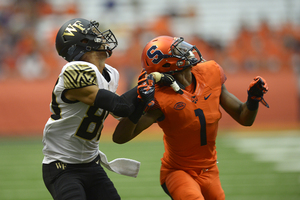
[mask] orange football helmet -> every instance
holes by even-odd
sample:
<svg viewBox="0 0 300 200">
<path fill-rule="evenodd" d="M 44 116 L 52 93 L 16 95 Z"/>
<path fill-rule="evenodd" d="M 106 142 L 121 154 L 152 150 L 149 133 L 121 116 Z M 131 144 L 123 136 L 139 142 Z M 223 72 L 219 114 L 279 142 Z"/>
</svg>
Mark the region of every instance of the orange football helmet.
<svg viewBox="0 0 300 200">
<path fill-rule="evenodd" d="M 153 39 L 145 46 L 141 57 L 142 67 L 146 70 L 148 74 L 155 72 L 174 74 L 174 73 L 179 72 L 191 66 L 195 66 L 198 63 L 202 61 L 202 56 L 200 52 L 197 47 L 190 44 L 184 41 L 184 38 L 180 37 L 160 36 Z"/>
</svg>

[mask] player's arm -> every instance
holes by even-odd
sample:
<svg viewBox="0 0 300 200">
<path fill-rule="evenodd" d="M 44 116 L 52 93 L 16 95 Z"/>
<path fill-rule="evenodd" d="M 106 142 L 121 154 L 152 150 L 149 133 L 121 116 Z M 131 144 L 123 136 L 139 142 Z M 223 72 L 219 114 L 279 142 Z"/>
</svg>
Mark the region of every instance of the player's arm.
<svg viewBox="0 0 300 200">
<path fill-rule="evenodd" d="M 103 89 L 99 89 L 97 83 L 97 79 L 96 72 L 88 65 L 80 64 L 76 64 L 67 66 L 62 75 L 64 85 L 66 89 L 63 93 L 62 99 L 63 97 L 66 100 L 75 101 L 79 101 L 91 106 L 94 106 L 108 111 L 119 117 L 125 117 L 130 115 L 134 111 L 135 107 L 135 102 L 137 102 L 137 88 L 132 89 L 120 96 L 108 90 Z"/>
<path fill-rule="evenodd" d="M 141 133 L 143 131 L 149 127 L 154 123 L 155 123 L 158 118 L 164 114 L 158 109 L 154 110 L 149 111 L 139 119 L 137 123 L 132 122 L 129 118 L 123 118 L 118 124 L 113 134 L 113 140 L 115 143 L 122 144 L 127 142 L 131 140 Z"/>
<path fill-rule="evenodd" d="M 224 110 L 234 119 L 239 123 L 242 125 L 247 126 L 251 126 L 255 120 L 258 109 L 258 105 L 260 101 L 263 105 L 264 105 L 269 108 L 269 106 L 264 99 L 263 96 L 268 90 L 268 86 L 265 80 L 261 77 L 258 76 L 254 78 L 254 79 L 250 84 L 248 90 L 248 98 L 246 102 L 244 103 L 242 102 L 236 97 L 227 90 L 224 84 L 222 85 L 222 89 L 220 99 L 220 103 Z"/>
<path fill-rule="evenodd" d="M 74 89 L 67 90 L 64 94 L 66 98 L 72 101 L 80 101 L 88 105 L 93 106 L 107 110 L 115 115 L 122 117 L 129 116 L 134 110 L 137 103 L 138 103 L 137 98 L 137 87 L 130 90 L 120 96 L 108 90 L 103 89 L 99 89 L 97 85 L 93 85 L 85 87 Z"/>
<path fill-rule="evenodd" d="M 134 112 L 127 118 L 123 118 L 118 124 L 114 132 L 113 137 L 113 141 L 119 144 L 122 144 L 127 142 L 134 138 L 144 130 L 153 124 L 159 117 L 164 114 L 158 109 L 148 110 L 154 106 L 155 80 L 152 74 L 146 76 L 146 71 L 143 70 L 140 75 L 138 79 L 138 84 L 137 88 L 138 96 L 140 102 Z"/>
<path fill-rule="evenodd" d="M 85 87 L 76 89 L 70 89 L 65 91 L 64 96 L 68 99 L 72 101 L 80 101 L 88 105 L 93 106 L 97 93 L 99 89 L 98 86 L 94 85 L 93 85 Z"/>
<path fill-rule="evenodd" d="M 138 120 L 142 115 L 145 108 L 152 106 L 154 103 L 155 81 L 152 75 L 146 77 L 146 73 L 144 70 L 139 77 L 138 85 L 120 96 L 108 90 L 103 89 L 99 89 L 97 85 L 90 85 L 85 87 L 66 90 L 64 94 L 66 98 L 72 101 L 80 101 L 88 105 L 95 106 L 106 110 L 110 112 L 114 115 L 121 117 L 128 117 L 133 113 L 135 120 Z M 138 107 L 138 112 L 134 112 L 137 110 Z M 138 92 L 139 94 L 139 100 L 138 97 Z"/>
<path fill-rule="evenodd" d="M 252 111 L 250 111 L 247 107 L 246 103 L 241 102 L 239 99 L 227 90 L 224 84 L 223 83 L 220 99 L 220 103 L 223 109 L 235 120 L 240 124 L 246 126 L 250 126 L 252 125 L 254 121 L 258 110 L 257 109 Z"/>
</svg>

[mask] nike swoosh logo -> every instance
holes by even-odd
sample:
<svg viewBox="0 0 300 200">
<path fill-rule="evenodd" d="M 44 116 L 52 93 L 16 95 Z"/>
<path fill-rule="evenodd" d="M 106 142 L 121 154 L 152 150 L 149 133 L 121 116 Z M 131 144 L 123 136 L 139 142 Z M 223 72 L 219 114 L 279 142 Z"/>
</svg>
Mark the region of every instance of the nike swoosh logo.
<svg viewBox="0 0 300 200">
<path fill-rule="evenodd" d="M 206 98 L 204 95 L 204 100 L 206 100 L 210 97 L 212 93 L 210 93 Z"/>
</svg>

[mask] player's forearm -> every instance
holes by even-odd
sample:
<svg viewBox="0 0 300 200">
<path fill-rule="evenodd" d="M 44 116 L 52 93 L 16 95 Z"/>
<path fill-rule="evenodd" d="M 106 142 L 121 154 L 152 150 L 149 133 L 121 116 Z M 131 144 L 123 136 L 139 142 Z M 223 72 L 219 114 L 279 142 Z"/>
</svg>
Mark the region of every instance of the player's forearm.
<svg viewBox="0 0 300 200">
<path fill-rule="evenodd" d="M 235 103 L 231 104 L 230 103 L 231 107 L 225 106 L 223 106 L 223 109 L 236 121 L 240 124 L 244 126 L 251 126 L 253 123 L 256 117 L 257 111 L 259 110 L 249 110 L 247 107 L 246 103 L 243 103 L 236 99 Z"/>
<path fill-rule="evenodd" d="M 127 118 L 123 118 L 118 124 L 113 134 L 113 140 L 115 143 L 122 144 L 127 142 L 134 138 L 137 135 L 134 135 L 134 131 L 136 127 L 136 124 L 132 122 L 132 121 Z"/>
<path fill-rule="evenodd" d="M 250 126 L 254 123 L 258 110 L 259 109 L 253 110 L 249 110 L 246 104 L 247 103 L 243 103 L 242 108 L 242 110 L 240 114 L 239 121 L 240 124 L 246 126 Z"/>
<path fill-rule="evenodd" d="M 126 117 L 130 115 L 135 109 L 135 102 L 137 102 L 137 95 L 136 88 L 133 88 L 122 95 L 120 96 L 110 91 L 103 89 L 99 89 L 94 102 L 94 106 L 107 110 L 111 112 L 115 115 L 121 117 Z"/>
<path fill-rule="evenodd" d="M 223 86 L 221 95 L 220 99 L 220 103 L 224 110 L 236 121 L 240 124 L 244 126 L 251 126 L 253 123 L 255 119 L 257 112 L 257 108 L 252 110 L 248 108 L 247 103 L 248 102 L 243 103 L 236 97 L 232 94 L 228 92 L 225 86 Z"/>
</svg>

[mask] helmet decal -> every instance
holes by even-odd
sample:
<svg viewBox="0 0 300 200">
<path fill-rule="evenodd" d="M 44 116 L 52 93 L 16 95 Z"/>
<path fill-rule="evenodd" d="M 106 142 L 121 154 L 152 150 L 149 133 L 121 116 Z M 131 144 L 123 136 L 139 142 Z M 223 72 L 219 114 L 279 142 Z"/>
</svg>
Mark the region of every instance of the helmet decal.
<svg viewBox="0 0 300 200">
<path fill-rule="evenodd" d="M 76 28 L 81 29 L 79 30 L 83 31 L 86 29 L 82 26 L 84 25 L 80 22 L 82 21 L 77 21 L 73 24 L 69 24 L 64 31 L 63 35 L 61 36 L 74 36 L 73 32 L 77 32 Z"/>
<path fill-rule="evenodd" d="M 162 60 L 163 60 L 163 55 L 164 55 L 160 50 L 156 50 L 158 48 L 156 45 L 154 45 L 150 47 L 147 52 L 147 56 L 150 58 L 152 63 L 157 64 Z M 156 51 L 152 52 L 154 50 Z"/>
</svg>

